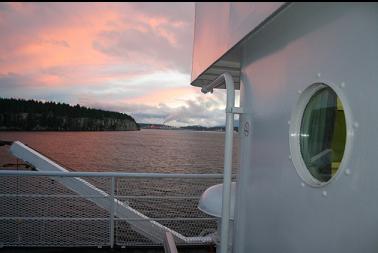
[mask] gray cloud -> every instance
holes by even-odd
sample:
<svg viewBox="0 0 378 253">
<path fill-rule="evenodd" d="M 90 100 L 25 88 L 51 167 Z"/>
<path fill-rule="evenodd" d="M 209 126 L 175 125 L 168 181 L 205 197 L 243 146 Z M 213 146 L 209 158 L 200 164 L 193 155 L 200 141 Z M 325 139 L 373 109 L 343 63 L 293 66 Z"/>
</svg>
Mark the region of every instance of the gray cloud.
<svg viewBox="0 0 378 253">
<path fill-rule="evenodd" d="M 199 96 L 194 99 L 184 101 L 183 105 L 179 107 L 171 107 L 164 104 L 160 104 L 157 106 L 152 106 L 140 104 L 120 104 L 116 105 L 112 104 L 96 103 L 89 104 L 91 106 L 108 110 L 123 112 L 131 115 L 140 123 L 151 123 L 172 125 L 179 126 L 192 125 L 215 126 L 224 125 L 225 119 L 225 114 L 224 110 L 225 104 L 225 97 L 222 91 L 221 91 L 214 95 L 204 96 Z"/>
<path fill-rule="evenodd" d="M 179 20 L 179 21 L 183 20 L 189 22 L 193 19 L 193 14 L 192 12 L 194 7 L 194 3 L 182 2 L 172 2 L 160 3 L 156 2 L 154 3 L 138 2 L 128 4 L 132 6 L 137 10 L 143 10 L 143 14 L 144 13 L 150 16 L 154 16 L 167 17 L 172 20 L 176 21 Z"/>
<path fill-rule="evenodd" d="M 16 73 L 8 73 L 6 74 L 0 74 L 0 89 L 4 90 L 14 88 L 25 86 L 26 83 L 27 85 L 27 77 L 24 76 Z"/>
<path fill-rule="evenodd" d="M 146 62 L 155 61 L 155 68 L 172 68 L 190 74 L 193 37 L 194 5 L 186 3 L 181 3 L 171 4 L 172 3 L 149 4 L 137 3 L 132 5 L 142 10 L 144 15 L 148 14 L 152 17 L 164 17 L 168 22 L 160 24 L 153 28 L 146 24 L 139 21 L 131 20 L 125 16 L 122 22 L 132 25 L 139 28 L 109 29 L 102 31 L 93 42 L 93 47 L 103 53 L 129 60 L 137 61 L 138 59 Z M 167 34 L 172 37 L 177 41 L 173 46 L 170 41 L 162 35 Z"/>
<path fill-rule="evenodd" d="M 6 74 L 0 75 L 0 97 L 32 99 L 61 102 L 69 103 L 76 102 L 75 94 L 75 90 L 69 87 L 56 87 L 53 89 L 49 89 L 45 87 L 45 85 L 39 83 L 35 80 L 35 76 L 29 74 L 25 74 L 10 73 Z"/>
<path fill-rule="evenodd" d="M 62 47 L 69 48 L 70 46 L 68 42 L 64 40 L 55 40 L 51 39 L 49 40 L 41 40 L 42 43 L 45 43 L 53 45 Z"/>
</svg>

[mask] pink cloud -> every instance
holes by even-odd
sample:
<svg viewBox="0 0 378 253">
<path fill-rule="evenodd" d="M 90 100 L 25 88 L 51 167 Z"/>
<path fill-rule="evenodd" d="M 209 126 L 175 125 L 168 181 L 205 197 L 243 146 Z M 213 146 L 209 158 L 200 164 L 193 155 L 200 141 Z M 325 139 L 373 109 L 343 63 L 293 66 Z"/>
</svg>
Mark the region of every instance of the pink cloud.
<svg viewBox="0 0 378 253">
<path fill-rule="evenodd" d="M 183 27 L 184 21 L 176 21 L 159 15 L 153 16 L 147 16 L 143 14 L 143 10 L 135 11 L 136 8 L 127 5 L 109 4 L 51 4 L 51 9 L 42 4 L 20 4 L 10 5 L 11 11 L 5 15 L 8 23 L 3 26 L 14 26 L 14 30 L 0 29 L 0 33 L 4 47 L 0 47 L 1 58 L 10 59 L 0 62 L 0 74 L 11 72 L 34 73 L 40 70 L 58 66 L 73 66 L 79 68 L 85 65 L 119 64 L 123 61 L 131 58 L 137 62 L 151 65 L 159 68 L 168 66 L 159 52 L 169 53 L 170 46 L 176 46 L 179 42 L 175 33 L 170 31 L 170 27 Z M 136 38 L 143 41 L 137 41 L 133 38 L 127 37 L 129 31 L 133 31 L 146 35 Z M 122 40 L 133 41 L 134 48 L 122 48 Z M 100 39 L 103 50 L 93 47 L 101 34 L 105 35 Z M 150 34 L 155 34 L 159 37 L 149 45 Z M 57 11 L 65 17 L 51 17 Z M 160 46 L 165 48 L 155 48 L 151 51 L 151 46 Z M 145 50 L 136 47 L 138 45 L 144 46 Z M 171 45 L 169 46 L 160 41 L 166 41 Z M 71 14 L 66 10 L 76 10 Z M 25 24 L 26 20 L 31 20 L 30 24 Z M 44 17 L 39 17 L 41 13 L 45 13 Z M 143 51 L 148 52 L 151 56 L 146 55 Z M 116 53 L 109 53 L 112 49 Z M 126 50 L 128 57 L 124 57 Z M 165 58 L 169 61 L 168 54 Z M 121 49 L 122 53 L 117 55 Z"/>
<path fill-rule="evenodd" d="M 169 101 L 174 101 L 195 93 L 194 89 L 189 86 L 189 78 L 175 77 L 165 80 L 148 79 L 147 77 L 157 72 L 178 73 L 189 77 L 192 51 L 194 8 L 193 3 L 0 3 L 0 36 L 2 40 L 0 47 L 0 91 L 3 96 L 12 96 L 32 98 L 62 100 L 62 102 L 83 101 L 87 104 L 96 104 L 96 99 L 107 99 L 109 104 L 116 103 L 123 98 L 131 104 L 143 104 L 152 106 Z"/>
</svg>

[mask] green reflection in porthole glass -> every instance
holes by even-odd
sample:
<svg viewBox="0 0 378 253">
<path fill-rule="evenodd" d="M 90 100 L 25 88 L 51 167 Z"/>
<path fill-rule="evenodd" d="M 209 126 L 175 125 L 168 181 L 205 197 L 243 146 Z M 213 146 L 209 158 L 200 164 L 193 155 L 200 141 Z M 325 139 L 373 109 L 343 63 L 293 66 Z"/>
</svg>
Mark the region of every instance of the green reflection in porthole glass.
<svg viewBox="0 0 378 253">
<path fill-rule="evenodd" d="M 346 141 L 346 124 L 343 106 L 336 93 L 329 86 L 324 86 L 313 95 L 309 101 L 304 111 L 301 123 L 300 136 L 300 142 L 301 154 L 307 168 L 313 177 L 321 182 L 325 182 L 329 181 L 339 168 L 344 153 Z"/>
</svg>

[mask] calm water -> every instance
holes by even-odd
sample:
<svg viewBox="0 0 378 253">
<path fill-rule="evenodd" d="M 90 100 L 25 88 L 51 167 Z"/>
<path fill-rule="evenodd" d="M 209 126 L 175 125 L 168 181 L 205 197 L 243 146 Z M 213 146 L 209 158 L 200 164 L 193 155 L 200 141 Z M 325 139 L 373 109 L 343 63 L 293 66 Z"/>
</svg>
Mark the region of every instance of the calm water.
<svg viewBox="0 0 378 253">
<path fill-rule="evenodd" d="M 163 172 L 190 173 L 223 173 L 224 133 L 211 132 L 155 130 L 143 130 L 136 132 L 0 132 L 0 140 L 19 140 L 57 161 L 71 170 L 83 171 Z M 204 190 L 210 186 L 221 182 L 221 180 L 165 179 L 137 179 L 121 178 L 116 181 L 116 192 L 117 198 L 133 208 L 153 219 L 164 218 L 160 223 L 186 236 L 199 236 L 205 231 L 216 230 L 216 222 L 212 220 L 185 220 L 171 221 L 170 218 L 211 218 L 197 209 L 198 198 Z M 73 221 L 66 222 L 54 221 L 47 223 L 38 220 L 17 222 L 13 220 L 2 220 L 0 224 L 6 230 L 0 230 L 0 240 L 6 241 L 10 245 L 59 245 L 107 245 L 108 236 L 103 236 L 109 232 L 108 221 Z M 0 217 L 34 217 L 107 218 L 109 214 L 89 201 L 82 198 L 19 198 L 0 198 Z M 58 194 L 72 194 L 65 188 L 48 178 L 38 178 L 12 177 L 0 182 L 0 192 L 13 194 L 20 193 L 53 195 Z M 153 243 L 137 233 L 124 221 L 115 222 L 116 232 L 115 240 L 117 245 L 148 245 Z M 105 191 L 110 191 L 110 182 L 108 178 L 85 178 L 90 182 Z M 0 147 L 0 165 L 11 162 L 15 163 L 16 159 L 9 154 L 8 147 Z M 234 168 L 238 168 L 238 139 L 235 133 Z M 197 197 L 172 199 L 153 198 L 156 196 Z M 71 238 L 76 238 L 74 243 Z"/>
<path fill-rule="evenodd" d="M 130 132 L 0 132 L 0 140 L 18 140 L 45 154 L 71 170 L 80 171 L 112 171 L 135 172 L 164 172 L 187 173 L 222 173 L 223 169 L 224 139 L 224 133 L 215 132 L 182 131 L 164 130 L 143 130 Z M 8 147 L 0 147 L 0 165 L 11 162 L 15 163 L 16 159 L 9 154 Z M 238 168 L 238 142 L 237 133 L 235 135 L 233 168 Z"/>
</svg>

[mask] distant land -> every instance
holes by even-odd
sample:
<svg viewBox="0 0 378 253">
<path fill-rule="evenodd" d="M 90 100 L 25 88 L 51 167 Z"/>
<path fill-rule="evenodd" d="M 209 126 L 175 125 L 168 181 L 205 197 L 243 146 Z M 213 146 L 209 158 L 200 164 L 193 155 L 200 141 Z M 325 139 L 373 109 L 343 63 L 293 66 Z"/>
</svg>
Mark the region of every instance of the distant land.
<svg viewBox="0 0 378 253">
<path fill-rule="evenodd" d="M 122 113 L 89 108 L 78 105 L 73 106 L 63 103 L 45 102 L 30 100 L 7 98 L 0 98 L 0 131 L 133 131 L 141 129 L 134 119 L 126 114 Z"/>
<path fill-rule="evenodd" d="M 163 124 L 156 124 L 142 123 L 138 123 L 141 129 L 152 129 L 171 130 L 184 130 L 203 131 L 214 131 L 223 132 L 225 131 L 225 127 L 224 126 L 220 126 L 208 127 L 196 125 L 191 126 L 177 127 L 167 125 Z M 234 131 L 238 131 L 238 127 L 234 127 Z"/>
<path fill-rule="evenodd" d="M 0 98 L 0 131 L 133 131 L 143 129 L 178 130 L 207 131 L 216 131 L 221 132 L 225 131 L 225 126 L 218 126 L 208 127 L 196 125 L 180 127 L 176 127 L 163 124 L 137 123 L 134 118 L 124 113 L 89 108 L 78 105 L 72 106 L 64 103 L 48 102 L 43 102 L 34 100 L 30 100 L 9 98 Z M 234 130 L 237 131 L 239 127 L 235 127 Z"/>
</svg>

